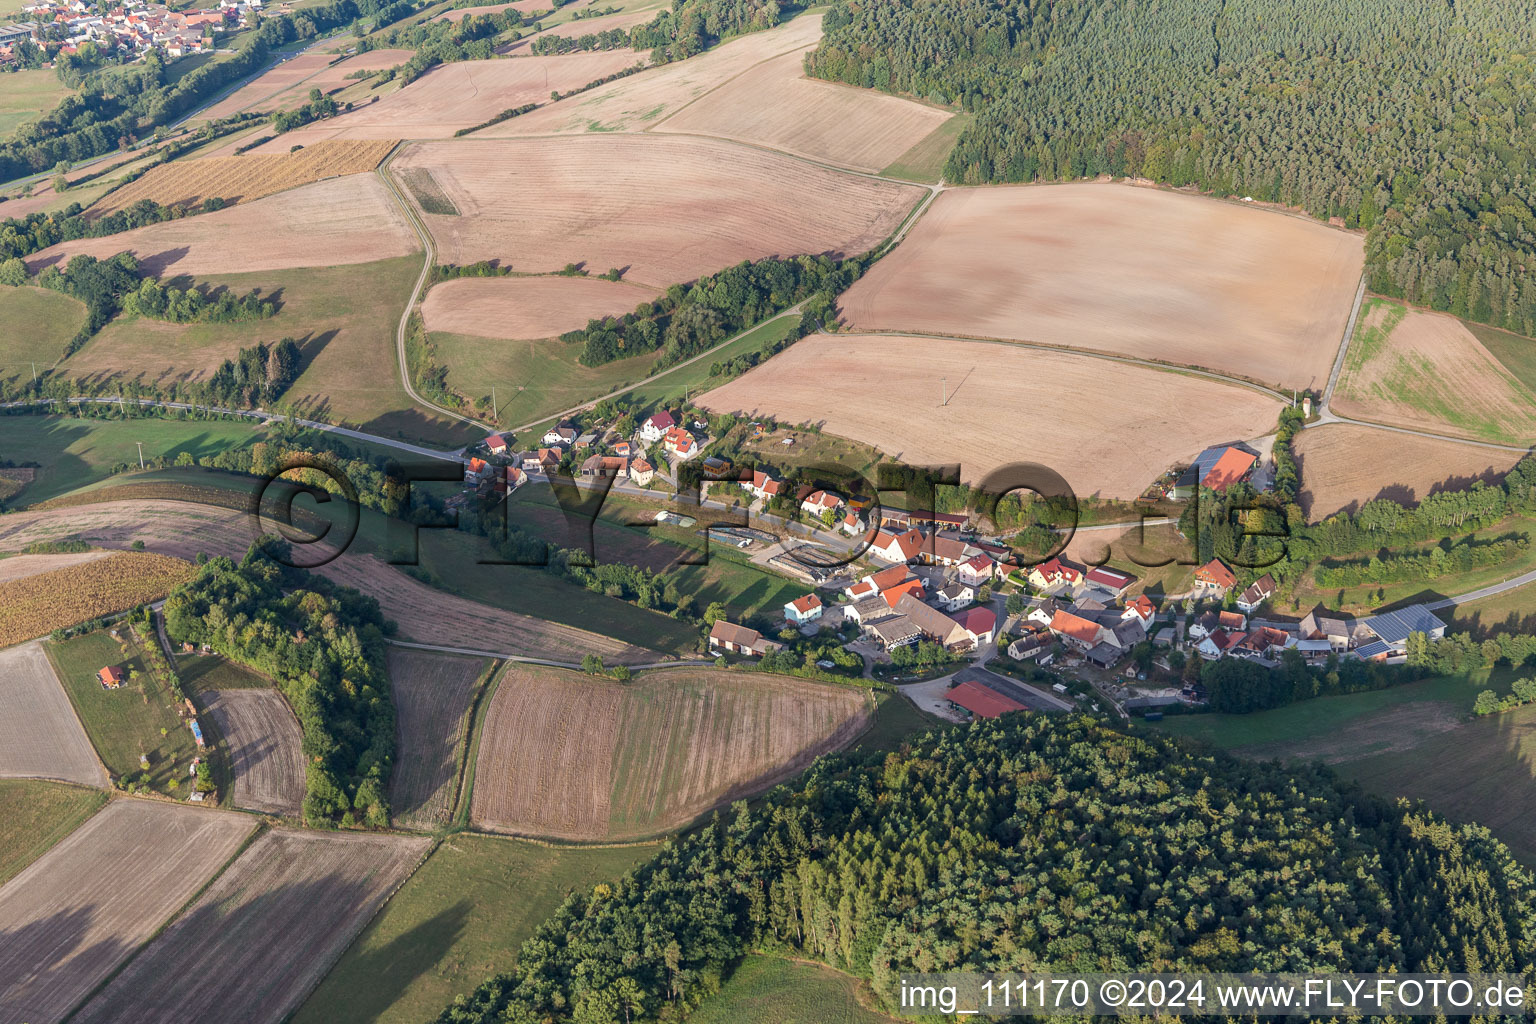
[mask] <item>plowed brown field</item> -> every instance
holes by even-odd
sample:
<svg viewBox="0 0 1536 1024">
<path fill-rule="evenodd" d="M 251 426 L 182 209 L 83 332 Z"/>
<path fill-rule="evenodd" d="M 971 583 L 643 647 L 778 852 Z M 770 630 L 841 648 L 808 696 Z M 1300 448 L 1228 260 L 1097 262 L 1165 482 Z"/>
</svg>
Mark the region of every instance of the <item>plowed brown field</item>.
<svg viewBox="0 0 1536 1024">
<path fill-rule="evenodd" d="M 533 102 L 548 102 L 552 91 L 570 91 L 644 61 L 644 57 L 626 49 L 561 55 L 462 61 L 438 66 L 408 86 L 354 110 L 283 134 L 251 152 L 280 154 L 295 144 L 309 145 L 321 139 L 439 139 L 452 137 L 457 130 L 476 126 L 507 109 Z"/>
<path fill-rule="evenodd" d="M 258 823 L 247 815 L 151 801 L 120 799 L 111 803 L 0 889 L 0 1020 L 33 1024 L 55 1023 L 108 976 L 200 889 L 235 852 Z M 268 936 L 246 936 L 253 949 L 281 950 L 287 945 Z M 185 985 L 184 965 L 167 973 L 166 982 L 194 991 L 203 985 Z M 124 1009 L 112 1019 L 145 1021 Z"/>
<path fill-rule="evenodd" d="M 496 278 L 464 278 L 445 282 L 433 288 L 422 303 L 422 315 L 427 329 L 490 338 L 519 339 L 554 338 L 567 331 L 584 327 L 590 319 L 624 314 L 659 295 L 656 289 L 593 278 L 567 277 L 504 277 Z"/>
<path fill-rule="evenodd" d="M 513 664 L 500 681 L 481 734 L 472 799 L 472 818 L 479 826 L 510 833 L 581 840 L 635 838 L 672 830 L 718 805 L 760 790 L 806 766 L 816 755 L 844 746 L 860 733 L 870 718 L 867 692 L 794 678 L 704 669 L 681 669 L 647 674 L 627 685 L 566 671 Z"/>
<path fill-rule="evenodd" d="M 865 252 L 890 234 L 924 193 L 921 189 L 814 167 L 784 156 L 716 140 L 652 135 L 598 135 L 572 138 L 424 143 L 403 148 L 394 166 L 428 168 L 460 216 L 422 215 L 438 246 L 440 261 L 462 263 L 495 258 L 528 272 L 556 271 L 568 263 L 584 263 L 592 273 L 627 267 L 626 279 L 658 287 L 689 280 L 745 259 L 813 253 L 853 254 Z"/>
<path fill-rule="evenodd" d="M 390 806 L 396 821 L 427 829 L 447 824 L 453 811 L 459 765 L 467 738 L 471 702 L 487 660 L 393 647 L 388 652 L 388 670 L 395 707 L 397 743 L 394 766 L 389 787 Z"/>
<path fill-rule="evenodd" d="M 0 651 L 0 777 L 53 779 L 99 788 L 107 787 L 107 776 L 63 688 L 38 641 Z"/>
<path fill-rule="evenodd" d="M 339 835 L 283 829 L 266 832 L 227 869 L 196 902 L 73 1018 L 83 1024 L 130 1021 L 140 1024 L 178 1024 L 198 1020 L 240 1021 L 244 1024 L 277 1024 L 294 1011 L 426 853 L 431 840 L 385 835 Z"/>
<path fill-rule="evenodd" d="M 285 699 L 274 689 L 206 690 L 198 699 L 203 712 L 211 718 L 226 747 L 234 776 L 233 803 L 235 807 L 282 815 L 296 815 L 301 807 L 306 787 L 301 728 Z"/>
<path fill-rule="evenodd" d="M 1348 424 L 1331 424 L 1303 430 L 1292 443 L 1300 464 L 1302 485 L 1299 501 L 1310 520 L 1317 521 L 1345 508 L 1351 510 L 1379 496 L 1410 504 L 1437 491 L 1461 488 L 1478 479 L 1494 482 L 1520 459 L 1520 453 Z"/>
<path fill-rule="evenodd" d="M 1309 220 L 1194 196 L 1110 183 L 951 189 L 939 196 L 898 247 L 869 271 L 840 300 L 844 316 L 854 328 L 1001 338 L 1103 351 L 1213 370 L 1289 389 L 1325 384 L 1352 305 L 1363 263 L 1362 238 Z"/>
<path fill-rule="evenodd" d="M 393 140 L 322 141 L 294 153 L 264 156 L 248 155 L 182 160 L 154 168 L 139 179 L 105 196 L 91 211 L 103 215 L 121 210 L 145 198 L 164 205 L 191 202 L 217 197 L 229 202 L 250 201 L 327 178 L 372 171 L 394 146 Z"/>
<path fill-rule="evenodd" d="M 419 251 L 416 235 L 375 174 L 358 174 L 310 184 L 225 210 L 155 224 L 114 235 L 60 243 L 40 252 L 27 262 L 33 273 L 83 252 L 103 259 L 123 250 L 132 251 L 148 273 L 197 275 L 367 263 Z"/>
<path fill-rule="evenodd" d="M 805 77 L 801 50 L 766 60 L 687 106 L 658 126 L 658 131 L 708 135 L 766 146 L 780 151 L 873 173 L 891 164 L 954 115 L 950 112 L 887 94 Z"/>
<path fill-rule="evenodd" d="M 1272 430 L 1282 403 L 1255 391 L 1235 385 L 1081 355 L 1021 348 L 1004 344 L 871 335 L 811 335 L 741 377 L 701 397 L 698 404 L 713 411 L 770 416 L 784 423 L 817 423 L 828 432 L 870 444 L 915 466 L 960 462 L 962 478 L 976 483 L 997 466 L 1018 462 L 1042 463 L 1062 475 L 1080 497 L 1135 498 L 1173 463 L 1190 459 L 1208 444 L 1260 436 Z"/>
</svg>

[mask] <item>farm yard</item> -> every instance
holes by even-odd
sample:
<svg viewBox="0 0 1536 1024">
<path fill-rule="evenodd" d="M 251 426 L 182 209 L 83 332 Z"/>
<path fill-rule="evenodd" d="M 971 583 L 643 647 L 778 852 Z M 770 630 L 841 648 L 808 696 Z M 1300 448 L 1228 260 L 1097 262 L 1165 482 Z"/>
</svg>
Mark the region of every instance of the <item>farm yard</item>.
<svg viewBox="0 0 1536 1024">
<path fill-rule="evenodd" d="M 81 1024 L 130 1020 L 144 1024 L 173 1024 L 200 1019 L 236 1019 L 253 1024 L 283 1021 L 323 977 L 345 948 L 425 855 L 431 840 L 384 835 L 346 835 L 281 829 L 264 832 L 197 900 L 71 1019 Z"/>
<path fill-rule="evenodd" d="M 76 714 L 39 641 L 0 650 L 0 777 L 50 779 L 105 789 L 107 777 Z"/>
<path fill-rule="evenodd" d="M 91 211 L 104 215 L 121 210 L 146 198 L 163 205 L 199 203 L 215 196 L 229 203 L 246 202 L 330 178 L 373 171 L 395 145 L 389 140 L 319 142 L 293 153 L 265 156 L 249 155 L 182 160 L 154 168 L 141 177 L 111 193 Z"/>
<path fill-rule="evenodd" d="M 745 259 L 812 253 L 856 254 L 868 250 L 890 234 L 922 196 L 921 189 L 809 166 L 792 158 L 716 140 L 654 135 L 595 135 L 573 138 L 417 143 L 403 148 L 391 167 L 428 169 L 459 215 L 422 214 L 444 262 L 465 263 L 497 258 L 523 272 L 549 272 L 577 262 L 593 273 L 625 267 L 625 279 L 656 287 L 689 280 Z M 525 191 L 537 188 L 540 202 L 529 205 Z"/>
<path fill-rule="evenodd" d="M 1497 359 L 1462 321 L 1446 314 L 1419 311 L 1384 299 L 1373 299 L 1363 310 L 1331 403 L 1341 416 L 1504 443 L 1525 443 L 1536 436 L 1536 393 Z"/>
<path fill-rule="evenodd" d="M 1079 496 L 1134 499 L 1164 470 L 1214 442 L 1258 437 L 1273 429 L 1282 403 L 1255 391 L 1206 379 L 1085 356 L 983 342 L 947 341 L 880 335 L 810 335 L 741 377 L 700 397 L 699 404 L 710 411 L 772 417 L 782 423 L 814 423 L 827 432 L 879 447 L 889 455 L 919 466 L 960 461 L 962 478 L 975 483 L 997 466 L 1023 461 L 1043 463 L 1061 474 Z M 941 377 L 949 402 L 940 406 Z"/>
<path fill-rule="evenodd" d="M 104 258 L 126 250 L 134 253 L 144 271 L 158 275 L 244 274 L 258 271 L 368 263 L 419 251 L 419 240 L 381 181 L 372 174 L 355 174 L 303 186 L 220 211 L 149 225 L 114 235 L 63 242 L 39 252 L 27 262 L 32 274 L 82 253 Z"/>
<path fill-rule="evenodd" d="M 452 815 L 468 739 L 471 707 L 487 673 L 489 661 L 393 647 L 388 651 L 388 671 L 396 716 L 396 754 L 388 793 L 391 810 L 396 822 L 412 827 L 431 828 L 447 825 Z"/>
<path fill-rule="evenodd" d="M 501 339 L 553 339 L 566 332 L 584 327 L 590 319 L 622 315 L 659 296 L 657 289 L 595 278 L 550 276 L 525 277 L 461 278 L 433 286 L 422 303 L 422 315 L 426 330 Z"/>
<path fill-rule="evenodd" d="M 533 843 L 459 832 L 446 838 L 369 925 L 294 1017 L 293 1024 L 331 1024 L 343 1020 L 366 1020 L 380 1024 L 416 1024 L 431 1019 L 456 997 L 467 994 L 486 977 L 514 967 L 520 946 L 572 891 L 583 891 L 600 882 L 612 882 L 654 854 L 658 847 L 644 844 L 588 848 Z"/>
<path fill-rule="evenodd" d="M 121 642 L 104 630 L 56 643 L 50 642 L 44 648 L 94 748 L 115 781 L 178 798 L 190 791 L 188 768 L 200 752 L 187 725 L 179 715 L 180 703 L 144 666 L 139 649 L 124 633 Z M 124 677 L 118 689 L 105 689 L 97 675 L 103 667 L 119 667 Z"/>
<path fill-rule="evenodd" d="M 191 576 L 194 567 L 179 559 L 143 552 L 118 552 L 107 558 L 80 562 L 73 566 L 0 582 L 0 647 L 14 644 L 163 597 L 170 589 Z"/>
<path fill-rule="evenodd" d="M 107 802 L 108 796 L 99 790 L 46 781 L 22 779 L 0 779 L 0 886 L 5 883 L 67 836 Z"/>
<path fill-rule="evenodd" d="M 819 41 L 821 19 L 819 15 L 801 15 L 771 30 L 748 33 L 723 43 L 686 60 L 661 65 L 474 133 L 473 138 L 493 138 L 598 132 L 640 132 L 658 124 L 668 116 L 760 62 L 785 53 L 802 52 Z"/>
<path fill-rule="evenodd" d="M 803 71 L 803 51 L 796 51 L 754 65 L 716 90 L 708 92 L 662 122 L 656 131 L 712 136 L 769 147 L 786 153 L 870 173 L 876 173 L 897 160 L 954 116 L 952 112 L 881 92 L 807 78 Z"/>
<path fill-rule="evenodd" d="M 1204 368 L 1286 389 L 1325 385 L 1351 308 L 1364 261 L 1361 237 L 1303 219 L 1205 198 L 1115 184 L 1067 184 L 948 190 L 939 196 L 902 243 L 842 296 L 841 311 L 852 328 L 1008 339 L 1099 351 Z"/>
<path fill-rule="evenodd" d="M 552 91 L 570 91 L 644 61 L 642 56 L 626 49 L 572 54 L 464 61 L 440 65 L 407 86 L 364 106 L 285 133 L 250 152 L 257 154 L 283 153 L 293 145 L 310 145 L 325 139 L 446 139 L 462 129 L 473 128 L 505 110 L 533 102 L 548 102 Z"/>
<path fill-rule="evenodd" d="M 1520 459 L 1520 453 L 1398 433 L 1352 424 L 1330 424 L 1301 431 L 1291 445 L 1299 462 L 1303 484 L 1298 500 L 1310 521 L 1318 521 L 1340 510 L 1353 510 L 1376 497 L 1387 497 L 1410 504 L 1436 491 L 1464 487 L 1474 480 L 1496 481 Z"/>
<path fill-rule="evenodd" d="M 507 669 L 492 700 L 480 739 L 471 806 L 473 823 L 492 831 L 574 840 L 643 838 L 678 828 L 713 807 L 760 790 L 806 766 L 816 755 L 848 745 L 868 724 L 871 712 L 865 691 L 788 677 L 729 673 L 705 669 L 677 669 L 645 674 L 629 685 L 562 670 L 513 664 Z"/>
<path fill-rule="evenodd" d="M 115 799 L 42 857 L 0 888 L 0 922 L 4 922 L 6 941 L 0 944 L 0 1020 L 33 1024 L 57 1022 L 104 980 L 181 907 L 233 856 L 257 824 L 246 815 L 149 801 Z M 285 944 L 264 942 L 265 949 L 283 949 Z M 179 982 L 184 975 L 174 970 L 167 981 Z M 116 1019 L 147 1019 L 120 1014 Z"/>
<path fill-rule="evenodd" d="M 215 735 L 224 743 L 233 777 L 232 806 L 277 815 L 298 815 L 306 789 L 301 727 L 285 699 L 274 689 L 203 690 L 197 702 L 202 714 L 212 723 Z"/>
</svg>

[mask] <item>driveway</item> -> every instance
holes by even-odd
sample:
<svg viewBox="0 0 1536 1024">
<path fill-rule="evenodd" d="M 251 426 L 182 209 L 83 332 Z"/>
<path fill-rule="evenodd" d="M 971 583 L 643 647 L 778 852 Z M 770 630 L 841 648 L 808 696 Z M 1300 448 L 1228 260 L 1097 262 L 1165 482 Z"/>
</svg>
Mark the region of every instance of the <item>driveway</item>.
<svg viewBox="0 0 1536 1024">
<path fill-rule="evenodd" d="M 953 673 L 932 680 L 897 687 L 898 691 L 916 704 L 920 709 L 949 721 L 963 723 L 969 720 L 968 716 L 951 708 L 946 696 Z"/>
</svg>

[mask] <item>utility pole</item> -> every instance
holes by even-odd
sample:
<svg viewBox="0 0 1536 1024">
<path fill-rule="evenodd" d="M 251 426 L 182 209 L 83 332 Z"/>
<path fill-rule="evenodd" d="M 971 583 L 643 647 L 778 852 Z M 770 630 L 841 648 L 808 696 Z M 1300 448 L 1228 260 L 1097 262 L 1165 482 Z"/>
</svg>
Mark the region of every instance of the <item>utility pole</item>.
<svg viewBox="0 0 1536 1024">
<path fill-rule="evenodd" d="M 499 421 L 498 417 L 499 409 L 497 402 L 495 386 L 492 384 L 492 413 L 493 425 L 499 426 Z"/>
<path fill-rule="evenodd" d="M 35 366 L 35 361 L 31 361 L 32 373 L 32 380 L 35 385 L 37 377 Z"/>
<path fill-rule="evenodd" d="M 145 469 L 144 459 L 142 452 L 142 442 L 136 442 L 138 449 L 139 458 L 141 470 Z"/>
<path fill-rule="evenodd" d="M 941 378 L 941 406 L 947 406 L 947 378 Z"/>
</svg>

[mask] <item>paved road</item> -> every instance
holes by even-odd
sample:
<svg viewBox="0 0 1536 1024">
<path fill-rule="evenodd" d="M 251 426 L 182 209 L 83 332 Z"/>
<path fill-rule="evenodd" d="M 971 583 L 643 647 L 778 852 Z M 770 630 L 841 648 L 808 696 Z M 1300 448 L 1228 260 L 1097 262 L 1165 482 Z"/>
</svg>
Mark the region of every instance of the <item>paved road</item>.
<svg viewBox="0 0 1536 1024">
<path fill-rule="evenodd" d="M 1428 605 L 1431 610 L 1441 610 L 1507 592 L 1536 582 L 1536 570 L 1493 585 L 1450 597 Z"/>
</svg>

